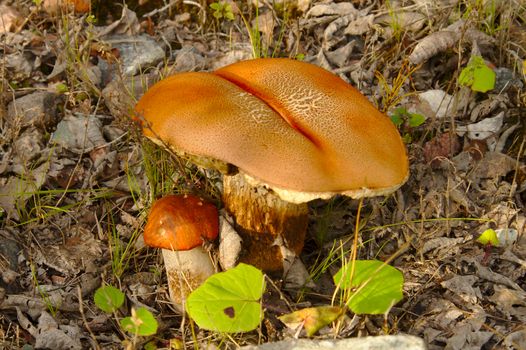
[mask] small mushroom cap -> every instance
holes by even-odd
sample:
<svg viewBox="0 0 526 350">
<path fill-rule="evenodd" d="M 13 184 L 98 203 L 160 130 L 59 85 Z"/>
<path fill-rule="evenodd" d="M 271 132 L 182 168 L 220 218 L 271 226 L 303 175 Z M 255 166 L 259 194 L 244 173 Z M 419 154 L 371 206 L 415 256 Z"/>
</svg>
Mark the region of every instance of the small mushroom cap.
<svg viewBox="0 0 526 350">
<path fill-rule="evenodd" d="M 172 250 L 189 250 L 194 248 L 203 244 L 203 239 L 210 240 L 215 240 L 219 232 L 219 220 L 217 208 L 212 204 L 204 201 L 198 197 L 190 195 L 169 195 L 158 200 L 152 205 L 144 231 L 144 240 L 147 245 L 151 247 Z"/>
<path fill-rule="evenodd" d="M 144 118 L 149 124 L 144 130 L 146 136 L 160 140 L 183 152 L 217 159 L 234 165 L 251 177 L 272 187 L 287 191 L 313 193 L 342 193 L 356 197 L 370 196 L 392 192 L 404 183 L 408 176 L 408 161 L 404 145 L 394 124 L 371 104 L 361 93 L 338 77 L 315 65 L 288 59 L 255 59 L 230 65 L 211 73 L 185 73 L 172 76 L 157 83 L 141 98 L 136 107 L 136 114 Z"/>
</svg>

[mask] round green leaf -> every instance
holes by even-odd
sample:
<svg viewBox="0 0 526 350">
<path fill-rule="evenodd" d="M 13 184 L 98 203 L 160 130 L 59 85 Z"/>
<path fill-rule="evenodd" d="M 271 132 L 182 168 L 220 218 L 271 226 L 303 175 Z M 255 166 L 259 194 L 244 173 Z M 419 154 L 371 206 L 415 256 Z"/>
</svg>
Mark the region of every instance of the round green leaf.
<svg viewBox="0 0 526 350">
<path fill-rule="evenodd" d="M 107 313 L 111 313 L 121 307 L 124 302 L 124 293 L 118 289 L 112 286 L 102 286 L 95 291 L 94 297 L 94 301 L 97 306 L 103 311 Z"/>
<path fill-rule="evenodd" d="M 334 282 L 343 289 L 348 290 L 354 290 L 347 301 L 347 305 L 354 313 L 361 314 L 383 314 L 389 311 L 391 307 L 402 299 L 403 276 L 401 272 L 395 268 L 377 260 L 361 260 L 355 262 L 355 269 L 352 284 L 350 280 L 351 265 L 346 266 L 345 269 L 340 269 L 334 276 Z"/>
<path fill-rule="evenodd" d="M 472 87 L 471 85 L 472 90 L 480 92 L 486 92 L 493 89 L 495 85 L 496 73 L 490 68 L 485 64 L 476 68 L 474 72 L 474 79 Z"/>
<path fill-rule="evenodd" d="M 191 293 L 187 299 L 186 304 L 187 312 L 200 328 L 214 331 L 231 333 L 251 331 L 257 328 L 262 318 L 262 313 L 259 301 L 264 290 L 264 278 L 262 272 L 253 266 L 242 264 L 228 271 L 216 274 L 207 279 L 202 285 Z"/>
<path fill-rule="evenodd" d="M 62 83 L 58 83 L 56 86 L 56 89 L 57 93 L 62 94 L 68 92 L 68 88 L 67 85 L 66 85 Z"/>
<path fill-rule="evenodd" d="M 493 89 L 495 85 L 496 73 L 490 68 L 486 64 L 484 60 L 481 56 L 472 56 L 468 64 L 461 72 L 459 76 L 459 83 L 463 85 L 468 86 L 474 91 L 482 92 L 486 92 Z"/>
<path fill-rule="evenodd" d="M 121 319 L 120 322 L 121 327 L 126 331 L 140 336 L 146 336 L 153 335 L 157 332 L 158 324 L 154 316 L 145 308 L 142 307 L 137 309 L 132 309 L 132 316 Z"/>
<path fill-rule="evenodd" d="M 492 246 L 499 246 L 499 240 L 496 231 L 492 229 L 487 229 L 477 238 L 477 242 L 478 242 L 484 245 L 488 244 Z"/>
<path fill-rule="evenodd" d="M 410 113 L 409 116 L 409 126 L 415 128 L 413 127 L 417 127 L 421 125 L 425 122 L 425 117 L 421 114 L 414 113 Z"/>
<path fill-rule="evenodd" d="M 402 125 L 403 121 L 402 117 L 398 114 L 392 114 L 390 118 L 393 123 L 397 126 L 398 126 Z"/>
</svg>

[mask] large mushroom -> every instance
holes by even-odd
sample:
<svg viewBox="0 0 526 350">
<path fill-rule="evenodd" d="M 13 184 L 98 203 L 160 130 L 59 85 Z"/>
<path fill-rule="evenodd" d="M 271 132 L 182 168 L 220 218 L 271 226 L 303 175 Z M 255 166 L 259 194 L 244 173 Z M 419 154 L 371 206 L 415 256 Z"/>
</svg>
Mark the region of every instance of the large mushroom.
<svg viewBox="0 0 526 350">
<path fill-rule="evenodd" d="M 329 198 L 337 194 L 358 198 L 388 194 L 400 187 L 408 178 L 408 161 L 404 145 L 397 130 L 391 121 L 374 107 L 361 93 L 338 77 L 315 65 L 288 59 L 255 59 L 232 64 L 211 73 L 182 73 L 167 78 L 152 86 L 136 105 L 135 116 L 144 120 L 144 134 L 158 144 L 166 145 L 179 155 L 190 158 L 202 166 L 211 166 L 225 173 L 223 199 L 226 210 L 234 217 L 235 227 L 243 241 L 243 250 L 240 259 L 268 272 L 283 270 L 287 265 L 282 258 L 299 253 L 302 249 L 307 225 L 307 202 L 317 198 Z"/>
<path fill-rule="evenodd" d="M 218 212 L 216 207 L 212 204 L 204 201 L 200 198 L 192 195 L 170 195 L 155 201 L 150 210 L 143 235 L 145 244 L 154 248 L 161 248 L 165 265 L 170 297 L 176 307 L 184 311 L 184 303 L 188 294 L 200 285 L 210 276 L 216 272 L 215 266 L 208 252 L 203 245 L 216 239 L 219 231 L 218 222 Z"/>
</svg>

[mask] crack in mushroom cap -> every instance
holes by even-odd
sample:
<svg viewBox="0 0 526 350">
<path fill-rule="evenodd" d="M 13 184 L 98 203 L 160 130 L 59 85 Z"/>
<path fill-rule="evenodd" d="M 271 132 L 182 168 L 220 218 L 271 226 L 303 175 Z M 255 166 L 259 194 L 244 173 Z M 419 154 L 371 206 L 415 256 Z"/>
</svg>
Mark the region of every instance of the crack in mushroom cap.
<svg viewBox="0 0 526 350">
<path fill-rule="evenodd" d="M 408 161 L 404 145 L 394 124 L 353 87 L 331 73 L 314 65 L 288 59 L 256 59 L 237 63 L 210 73 L 182 73 L 164 79 L 149 89 L 136 105 L 136 113 L 145 118 L 149 125 L 143 132 L 150 138 L 160 138 L 163 142 L 187 153 L 213 158 L 235 165 L 244 173 L 278 190 L 305 193 L 341 193 L 359 197 L 390 193 L 403 184 L 408 176 Z"/>
</svg>

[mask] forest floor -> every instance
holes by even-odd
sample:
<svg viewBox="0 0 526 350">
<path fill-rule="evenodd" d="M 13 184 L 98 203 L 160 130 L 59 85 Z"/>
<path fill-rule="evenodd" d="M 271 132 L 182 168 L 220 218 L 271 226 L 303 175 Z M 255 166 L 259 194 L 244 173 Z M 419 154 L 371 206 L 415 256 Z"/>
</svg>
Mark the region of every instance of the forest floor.
<svg viewBox="0 0 526 350">
<path fill-rule="evenodd" d="M 385 315 L 360 315 L 349 312 L 320 330 L 313 338 L 328 339 L 387 334 L 410 334 L 423 338 L 430 349 L 526 349 L 526 4 L 520 0 L 358 0 L 343 2 L 330 0 L 232 1 L 130 1 L 127 8 L 110 1 L 93 2 L 89 11 L 89 1 L 67 1 L 68 7 L 59 7 L 56 1 L 7 0 L 0 3 L 0 298 L 0 349 L 150 348 L 228 348 L 307 336 L 278 321 L 279 308 L 268 308 L 257 331 L 230 335 L 200 329 L 170 305 L 162 258 L 158 250 L 146 248 L 141 235 L 152 200 L 168 193 L 197 193 L 221 207 L 219 172 L 201 170 L 185 162 L 176 167 L 173 157 L 145 139 L 130 119 L 132 108 L 148 86 L 166 76 L 187 71 L 208 71 L 252 57 L 290 57 L 319 65 L 354 85 L 397 124 L 409 154 L 410 178 L 394 195 L 366 200 L 361 211 L 358 259 L 380 259 L 398 269 L 404 275 L 403 299 Z M 302 259 L 315 285 L 305 289 L 285 289 L 278 279 L 273 285 L 290 312 L 310 306 L 330 305 L 335 287 L 331 277 L 348 257 L 352 244 L 358 203 L 341 196 L 325 201 L 310 202 L 310 221 Z M 135 337 L 121 329 L 118 321 L 137 307 L 144 307 L 154 315 L 160 326 L 154 336 Z M 126 294 L 126 305 L 111 315 L 103 312 L 93 302 L 94 291 L 103 284 L 115 286 Z M 482 234 L 496 233 L 498 242 L 484 244 L 476 239 Z"/>
</svg>

